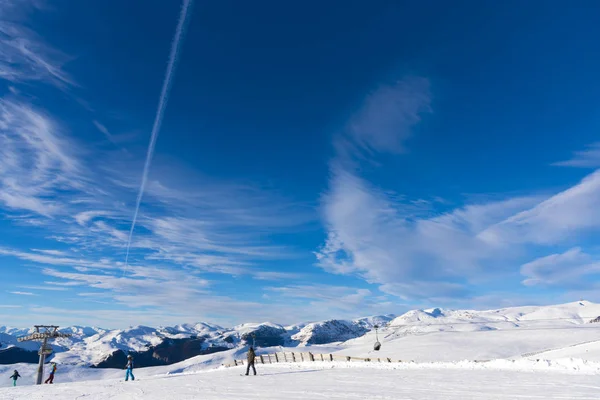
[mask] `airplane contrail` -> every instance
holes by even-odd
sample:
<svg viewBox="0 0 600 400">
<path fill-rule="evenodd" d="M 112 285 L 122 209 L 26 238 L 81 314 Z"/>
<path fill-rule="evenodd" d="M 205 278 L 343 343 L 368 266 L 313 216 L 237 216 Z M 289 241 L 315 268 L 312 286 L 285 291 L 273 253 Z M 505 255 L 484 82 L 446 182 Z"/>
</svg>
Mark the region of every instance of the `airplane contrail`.
<svg viewBox="0 0 600 400">
<path fill-rule="evenodd" d="M 189 21 L 188 15 L 192 6 L 193 0 L 184 0 L 174 38 L 171 48 L 166 74 L 164 79 L 158 107 L 153 126 L 142 177 L 141 183 L 136 202 L 135 210 L 128 238 L 126 251 L 125 266 L 127 268 L 131 242 L 137 219 L 141 201 L 144 193 L 148 175 L 157 139 L 160 129 L 167 104 L 178 56 L 184 36 L 186 27 Z"/>
</svg>

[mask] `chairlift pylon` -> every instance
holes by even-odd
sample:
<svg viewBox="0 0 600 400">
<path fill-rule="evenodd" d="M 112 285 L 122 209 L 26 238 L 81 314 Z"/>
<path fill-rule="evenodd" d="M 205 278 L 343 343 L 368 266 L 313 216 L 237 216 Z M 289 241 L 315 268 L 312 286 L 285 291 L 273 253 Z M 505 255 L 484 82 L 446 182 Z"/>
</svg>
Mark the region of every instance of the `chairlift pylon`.
<svg viewBox="0 0 600 400">
<path fill-rule="evenodd" d="M 376 341 L 374 345 L 374 349 L 375 351 L 379 351 L 381 347 L 381 344 L 378 339 L 378 330 L 379 326 L 378 325 L 374 325 L 374 326 L 376 333 Z"/>
</svg>

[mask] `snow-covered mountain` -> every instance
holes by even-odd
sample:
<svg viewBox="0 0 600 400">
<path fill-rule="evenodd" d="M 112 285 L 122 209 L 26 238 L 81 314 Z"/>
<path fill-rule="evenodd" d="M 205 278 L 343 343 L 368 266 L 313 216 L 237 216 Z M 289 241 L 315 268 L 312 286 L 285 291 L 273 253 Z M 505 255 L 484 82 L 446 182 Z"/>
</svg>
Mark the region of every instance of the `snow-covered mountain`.
<svg viewBox="0 0 600 400">
<path fill-rule="evenodd" d="M 423 310 L 412 310 L 392 320 L 388 325 L 396 333 L 404 334 L 409 333 L 423 333 L 445 331 L 474 331 L 514 329 L 521 327 L 552 327 L 569 326 L 589 323 L 600 315 L 600 305 L 587 301 L 580 301 L 561 305 L 543 306 L 529 306 L 480 311 L 474 310 L 449 310 L 438 308 Z"/>
<path fill-rule="evenodd" d="M 358 324 L 351 321 L 337 320 L 329 320 L 327 321 L 319 322 L 307 324 L 297 333 L 290 337 L 291 339 L 297 341 L 301 344 L 307 345 L 316 344 L 324 344 L 341 341 L 344 341 L 362 336 L 368 331 L 368 329 Z"/>
<path fill-rule="evenodd" d="M 392 315 L 367 317 L 351 321 L 333 320 L 309 323 L 288 327 L 268 322 L 258 323 L 247 323 L 228 328 L 204 322 L 156 328 L 145 326 L 137 326 L 121 330 L 108 330 L 95 327 L 74 326 L 61 329 L 62 332 L 71 333 L 71 337 L 57 339 L 51 343 L 54 350 L 53 360 L 62 364 L 113 367 L 123 364 L 128 353 L 135 353 L 138 366 L 165 365 L 192 357 L 252 345 L 259 347 L 288 346 L 306 345 L 339 342 L 360 336 L 368 331 L 375 324 L 383 325 L 394 317 Z M 3 328 L 4 333 L 0 333 L 0 342 L 5 350 L 12 348 L 12 352 L 0 353 L 0 363 L 18 362 L 22 356 L 24 361 L 31 362 L 37 355 L 25 354 L 21 351 L 36 352 L 40 344 L 32 342 L 19 343 L 16 338 L 30 333 L 32 329 Z"/>
<path fill-rule="evenodd" d="M 270 323 L 247 323 L 228 328 L 204 322 L 156 328 L 144 326 L 138 326 L 120 330 L 109 330 L 93 327 L 76 326 L 60 329 L 64 332 L 72 333 L 72 337 L 53 341 L 54 360 L 63 364 L 108 367 L 122 366 L 128 353 L 134 353 L 138 366 L 167 365 L 196 356 L 237 349 L 253 344 L 260 348 L 283 346 L 289 347 L 304 346 L 364 346 L 367 353 L 375 340 L 374 326 L 379 325 L 379 340 L 384 342 L 408 337 L 448 332 L 473 332 L 492 331 L 503 332 L 524 329 L 556 328 L 600 325 L 596 322 L 600 316 L 600 305 L 585 301 L 560 305 L 518 307 L 484 311 L 468 310 L 450 310 L 438 308 L 410 311 L 398 317 L 391 315 L 374 316 L 350 320 L 329 320 L 286 326 Z M 19 362 L 33 362 L 37 357 L 38 343 L 17 343 L 17 337 L 30 333 L 31 329 L 0 327 L 0 364 Z"/>
</svg>

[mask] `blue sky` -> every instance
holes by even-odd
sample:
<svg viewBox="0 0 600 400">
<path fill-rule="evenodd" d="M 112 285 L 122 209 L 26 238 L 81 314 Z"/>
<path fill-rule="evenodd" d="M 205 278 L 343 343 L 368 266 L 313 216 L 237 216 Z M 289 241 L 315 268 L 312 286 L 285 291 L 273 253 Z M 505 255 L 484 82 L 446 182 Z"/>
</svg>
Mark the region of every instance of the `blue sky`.
<svg viewBox="0 0 600 400">
<path fill-rule="evenodd" d="M 173 1 L 86 1 L 0 0 L 0 219 L 0 324 L 24 326 L 45 322 L 120 327 L 139 324 L 159 325 L 202 320 L 225 324 L 269 320 L 283 323 L 387 313 L 432 306 L 482 308 L 598 299 L 600 264 L 600 99 L 599 4 L 591 1 L 573 8 L 557 2 L 413 2 L 383 1 L 308 2 L 242 1 L 194 2 L 183 31 L 168 100 L 131 242 L 129 264 L 125 264 L 126 249 L 148 148 L 182 5 Z"/>
</svg>

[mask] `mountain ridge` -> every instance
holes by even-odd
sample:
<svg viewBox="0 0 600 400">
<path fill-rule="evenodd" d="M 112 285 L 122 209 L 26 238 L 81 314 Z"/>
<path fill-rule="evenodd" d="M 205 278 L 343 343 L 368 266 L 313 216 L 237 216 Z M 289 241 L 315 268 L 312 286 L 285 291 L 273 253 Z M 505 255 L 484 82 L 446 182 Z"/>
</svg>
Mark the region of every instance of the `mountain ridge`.
<svg viewBox="0 0 600 400">
<path fill-rule="evenodd" d="M 52 360 L 65 364 L 118 367 L 128 353 L 134 354 L 140 366 L 166 365 L 196 356 L 253 345 L 261 348 L 282 346 L 291 347 L 315 346 L 363 340 L 372 333 L 375 325 L 380 327 L 380 338 L 401 338 L 407 335 L 420 335 L 438 332 L 473 332 L 489 330 L 509 330 L 522 328 L 573 326 L 591 323 L 600 316 L 600 305 L 586 301 L 569 303 L 546 306 L 527 306 L 485 310 L 458 310 L 435 308 L 411 310 L 399 316 L 391 314 L 365 317 L 350 320 L 332 319 L 286 326 L 268 322 L 240 324 L 229 328 L 206 322 L 187 323 L 170 326 L 151 327 L 139 325 L 125 329 L 109 330 L 95 327 L 75 326 L 59 329 L 73 334 L 72 338 L 61 338 L 51 343 L 55 351 Z M 32 360 L 30 352 L 37 351 L 39 343 L 17 343 L 17 335 L 29 333 L 31 329 L 0 327 L 0 341 L 3 345 L 0 354 L 0 364 L 20 356 Z M 2 355 L 13 355 L 7 358 Z"/>
</svg>

